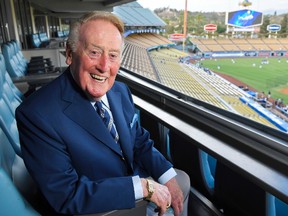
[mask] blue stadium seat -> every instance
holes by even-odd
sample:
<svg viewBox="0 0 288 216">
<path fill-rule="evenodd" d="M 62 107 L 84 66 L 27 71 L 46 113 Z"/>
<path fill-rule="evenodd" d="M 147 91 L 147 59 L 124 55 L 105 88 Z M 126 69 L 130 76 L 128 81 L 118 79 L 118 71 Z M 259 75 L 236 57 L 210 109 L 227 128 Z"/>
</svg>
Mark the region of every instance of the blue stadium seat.
<svg viewBox="0 0 288 216">
<path fill-rule="evenodd" d="M 28 65 L 26 61 L 23 61 L 21 57 L 19 55 L 15 48 L 14 43 L 10 42 L 7 42 L 6 45 L 8 45 L 9 49 L 10 54 L 11 52 L 12 57 L 17 65 L 19 69 L 25 73 L 26 70 L 27 72 L 27 69 Z"/>
<path fill-rule="evenodd" d="M 5 61 L 5 63 L 7 70 L 9 73 L 11 77 L 11 78 L 25 76 L 25 71 L 21 70 L 22 69 L 18 67 L 17 63 L 13 57 L 13 53 L 10 49 L 10 48 L 7 43 L 6 44 L 2 44 L 1 49 L 2 49 L 2 53 L 4 57 Z"/>
<path fill-rule="evenodd" d="M 17 57 L 18 55 L 19 61 L 23 61 L 24 63 L 28 64 L 28 60 L 24 57 L 20 47 L 19 42 L 15 40 L 11 40 L 10 43 L 12 43 L 14 47 Z"/>
<path fill-rule="evenodd" d="M 0 192 L 1 190 L 0 197 L 0 215 L 6 216 L 11 215 L 34 216 L 39 215 L 41 215 L 35 211 L 27 202 L 22 196 L 17 189 L 5 171 L 0 167 Z"/>
<path fill-rule="evenodd" d="M 38 33 L 40 41 L 41 42 L 40 47 L 47 47 L 49 45 L 50 41 L 47 35 L 47 33 L 43 32 L 42 33 Z"/>
<path fill-rule="evenodd" d="M 18 96 L 19 100 L 23 101 L 25 98 L 23 93 L 16 87 L 11 78 L 10 75 L 9 76 L 7 69 L 6 72 L 4 74 L 5 78 L 5 82 L 7 82 L 7 83 L 10 87 L 13 92 L 16 96 L 17 98 Z M 4 67 L 4 64 L 3 65 Z"/>
<path fill-rule="evenodd" d="M 266 192 L 248 179 L 244 177 L 240 174 L 234 171 L 233 169 L 218 161 L 216 166 L 215 187 L 215 192 L 214 196 L 217 207 L 223 209 L 225 215 L 232 216 L 254 215 L 261 216 L 266 216 Z"/>
<path fill-rule="evenodd" d="M 275 198 L 275 209 L 276 215 L 274 216 L 287 216 L 288 214 L 288 204 L 286 203 L 285 203 L 279 199 L 277 198 Z"/>
<path fill-rule="evenodd" d="M 210 193 L 213 194 L 214 192 L 214 185 L 215 169 L 217 161 L 215 158 L 205 152 L 201 150 L 199 150 L 199 158 L 201 171 L 204 181 L 205 186 Z"/>
<path fill-rule="evenodd" d="M 31 34 L 26 37 L 28 37 L 27 40 L 28 38 L 29 47 L 32 48 L 39 48 L 41 46 L 41 42 L 38 34 Z"/>
<path fill-rule="evenodd" d="M 24 97 L 22 93 L 14 84 L 11 78 L 6 69 L 5 61 L 3 56 L 4 55 L 0 54 L 0 72 L 1 72 L 0 76 L 2 76 L 3 82 L 4 93 L 6 94 L 10 102 L 11 103 L 12 103 L 15 108 L 21 103 L 24 98 Z"/>
<path fill-rule="evenodd" d="M 64 37 L 68 37 L 69 33 L 69 30 L 65 30 L 64 32 L 63 30 Z"/>
<path fill-rule="evenodd" d="M 1 76 L 0 78 L 0 108 L 1 106 L 0 113 L 0 126 L 7 137 L 16 154 L 20 156 L 21 156 L 21 151 L 19 137 L 17 126 L 16 122 L 15 115 L 12 110 L 12 108 L 8 105 L 7 101 L 6 103 L 7 98 L 4 91 L 3 84 L 3 80 Z"/>
<path fill-rule="evenodd" d="M 0 215 L 40 215 L 32 209 L 36 207 L 38 209 L 42 208 L 43 200 L 37 189 L 37 187 L 27 171 L 22 157 L 18 130 L 15 117 L 15 109 L 22 101 L 9 85 L 15 85 L 10 83 L 11 79 L 7 78 L 7 74 L 3 57 L 0 53 L 0 131 L 0 191 L 1 189 L 0 198 Z M 34 206 L 32 207 L 28 204 L 29 203 Z"/>
<path fill-rule="evenodd" d="M 256 215 L 259 216 L 288 216 L 288 205 L 272 195 L 266 192 L 261 188 L 252 182 L 247 178 L 238 173 L 237 173 L 227 166 L 221 163 L 217 163 L 215 181 L 215 200 L 218 207 L 224 209 L 224 214 L 230 216 Z"/>
<path fill-rule="evenodd" d="M 16 155 L 14 150 L 11 145 L 10 141 L 2 129 L 2 125 L 0 125 L 0 183 L 0 215 L 39 215 L 26 201 L 30 201 L 34 200 L 35 186 L 26 169 L 23 161 L 20 157 Z M 1 110 L 3 105 L 1 104 Z M 1 112 L 0 116 L 1 115 L 3 117 Z"/>
<path fill-rule="evenodd" d="M 169 135 L 170 139 L 170 143 L 171 155 L 172 161 L 175 167 L 181 169 L 187 173 L 190 177 L 191 182 L 191 186 L 198 189 L 201 193 L 207 197 L 212 199 L 214 194 L 214 181 L 215 169 L 217 160 L 208 154 L 197 147 L 197 143 L 193 143 L 193 141 L 189 141 L 170 129 Z M 189 158 L 189 161 L 182 159 L 184 158 Z"/>
<path fill-rule="evenodd" d="M 61 38 L 65 36 L 63 31 L 57 31 L 56 33 L 56 37 Z"/>
</svg>

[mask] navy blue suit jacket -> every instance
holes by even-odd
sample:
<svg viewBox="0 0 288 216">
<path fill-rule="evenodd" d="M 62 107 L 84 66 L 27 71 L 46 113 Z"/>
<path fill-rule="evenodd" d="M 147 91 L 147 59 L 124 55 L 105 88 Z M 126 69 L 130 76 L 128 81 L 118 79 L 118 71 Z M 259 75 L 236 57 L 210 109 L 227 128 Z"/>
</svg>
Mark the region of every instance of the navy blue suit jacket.
<svg viewBox="0 0 288 216">
<path fill-rule="evenodd" d="M 88 99 L 74 81 L 68 68 L 61 76 L 29 97 L 17 108 L 16 115 L 20 136 L 23 158 L 28 169 L 51 206 L 58 212 L 69 214 L 103 212 L 115 209 L 135 208 L 135 199 L 131 175 L 141 175 L 141 170 L 145 170 L 147 174 L 157 179 L 172 166 L 153 146 L 153 142 L 149 137 L 149 133 L 141 127 L 135 113 L 134 106 L 130 92 L 125 84 L 116 82 L 111 89 L 107 92 L 107 96 L 120 139 L 121 149 L 119 144 L 116 144 Z"/>
</svg>

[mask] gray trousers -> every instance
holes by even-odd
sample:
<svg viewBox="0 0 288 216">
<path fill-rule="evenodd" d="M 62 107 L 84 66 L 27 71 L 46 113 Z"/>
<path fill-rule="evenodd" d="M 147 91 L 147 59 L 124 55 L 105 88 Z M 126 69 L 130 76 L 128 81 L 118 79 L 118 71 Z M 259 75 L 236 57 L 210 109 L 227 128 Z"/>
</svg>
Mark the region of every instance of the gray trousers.
<svg viewBox="0 0 288 216">
<path fill-rule="evenodd" d="M 155 206 L 152 204 L 144 200 L 140 200 L 136 202 L 136 207 L 132 209 L 122 210 L 116 210 L 104 213 L 91 214 L 85 215 L 88 216 L 157 216 L 158 214 L 154 212 Z M 176 179 L 183 193 L 184 198 L 183 211 L 181 215 L 182 216 L 188 216 L 188 204 L 190 189 L 190 179 L 188 175 L 184 172 L 181 170 L 175 169 L 175 170 L 177 174 Z M 168 216 L 173 216 L 173 209 L 169 208 L 165 214 L 163 215 Z"/>
<path fill-rule="evenodd" d="M 177 173 L 176 179 L 183 193 L 184 199 L 183 207 L 183 211 L 181 214 L 181 216 L 188 216 L 188 205 L 190 189 L 190 179 L 188 175 L 184 172 L 181 170 L 175 169 L 175 170 Z M 147 207 L 147 211 L 146 216 L 157 216 L 158 214 L 159 213 L 155 213 L 154 210 L 156 206 L 154 204 L 150 203 L 149 203 Z M 171 209 L 170 207 L 164 215 L 165 216 L 172 216 L 174 215 L 172 207 Z"/>
</svg>

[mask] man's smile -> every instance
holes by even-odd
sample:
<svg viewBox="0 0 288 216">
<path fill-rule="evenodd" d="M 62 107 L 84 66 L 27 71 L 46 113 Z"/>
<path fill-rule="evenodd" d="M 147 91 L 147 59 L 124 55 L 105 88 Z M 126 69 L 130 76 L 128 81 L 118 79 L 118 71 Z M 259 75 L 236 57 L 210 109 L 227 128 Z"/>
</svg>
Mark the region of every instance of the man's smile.
<svg viewBox="0 0 288 216">
<path fill-rule="evenodd" d="M 93 79 L 98 81 L 101 82 L 105 82 L 106 79 L 108 79 L 108 77 L 105 77 L 99 76 L 95 74 L 93 74 L 91 73 L 90 75 Z"/>
</svg>

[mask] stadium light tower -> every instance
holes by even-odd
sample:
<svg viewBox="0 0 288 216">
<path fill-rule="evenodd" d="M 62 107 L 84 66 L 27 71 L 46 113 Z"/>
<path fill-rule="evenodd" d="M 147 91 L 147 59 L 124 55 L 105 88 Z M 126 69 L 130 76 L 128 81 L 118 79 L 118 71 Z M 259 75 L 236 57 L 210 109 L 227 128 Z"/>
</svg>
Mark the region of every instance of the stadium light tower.
<svg viewBox="0 0 288 216">
<path fill-rule="evenodd" d="M 184 27 L 183 32 L 183 52 L 184 50 L 185 42 L 187 35 L 187 1 L 189 0 L 185 0 L 185 5 L 184 14 L 183 29 Z"/>
<path fill-rule="evenodd" d="M 185 0 L 185 4 L 184 17 L 184 27 L 183 25 L 184 29 L 183 31 L 184 35 L 184 38 L 186 38 L 187 34 L 187 0 Z"/>
</svg>

